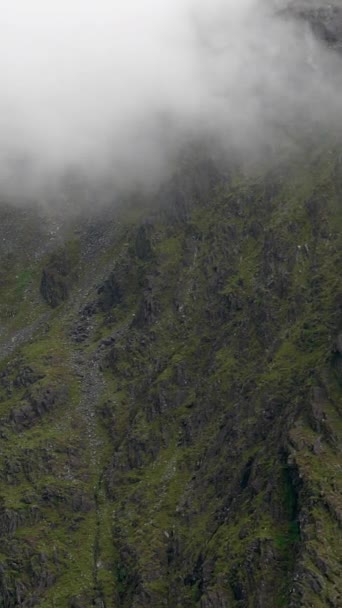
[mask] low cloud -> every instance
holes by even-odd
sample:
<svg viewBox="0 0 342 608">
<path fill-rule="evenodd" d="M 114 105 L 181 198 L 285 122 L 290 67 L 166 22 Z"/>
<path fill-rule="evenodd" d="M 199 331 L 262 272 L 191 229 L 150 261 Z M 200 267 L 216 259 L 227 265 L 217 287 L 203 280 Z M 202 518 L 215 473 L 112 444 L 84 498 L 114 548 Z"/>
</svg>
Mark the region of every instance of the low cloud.
<svg viewBox="0 0 342 608">
<path fill-rule="evenodd" d="M 23 197 L 56 185 L 67 175 L 76 174 L 90 182 L 108 179 L 120 189 L 133 184 L 152 182 L 165 172 L 170 162 L 187 142 L 197 139 L 208 139 L 241 154 L 260 153 L 291 141 L 302 131 L 330 127 L 341 113 L 339 105 L 342 88 L 337 76 L 341 71 L 340 58 L 315 37 L 305 20 L 292 18 L 283 1 L 255 0 L 91 0 L 11 0 L 2 6 L 0 20 L 0 191 Z"/>
</svg>

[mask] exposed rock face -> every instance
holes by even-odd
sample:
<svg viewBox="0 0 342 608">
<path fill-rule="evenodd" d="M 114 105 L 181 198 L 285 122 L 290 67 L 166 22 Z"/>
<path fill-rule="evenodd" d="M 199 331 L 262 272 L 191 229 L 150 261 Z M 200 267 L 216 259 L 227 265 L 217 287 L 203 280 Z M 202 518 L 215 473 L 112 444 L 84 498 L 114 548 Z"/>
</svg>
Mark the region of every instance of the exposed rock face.
<svg viewBox="0 0 342 608">
<path fill-rule="evenodd" d="M 311 27 L 314 33 L 319 39 L 324 41 L 329 47 L 339 52 L 342 52 L 342 8 L 340 4 L 335 2 L 323 2 L 320 0 L 301 0 L 288 3 L 287 9 L 288 13 L 306 21 Z"/>
<path fill-rule="evenodd" d="M 119 305 L 122 300 L 122 290 L 118 281 L 114 273 L 112 273 L 109 278 L 105 280 L 103 284 L 98 288 L 98 293 L 99 297 L 97 305 L 104 312 L 108 311 L 115 306 Z"/>
<path fill-rule="evenodd" d="M 42 268 L 58 276 L 50 285 L 52 292 L 59 280 L 68 282 L 68 301 L 59 298 L 58 310 L 51 312 L 49 299 L 42 313 L 32 309 L 32 327 L 14 354 L 0 363 L 0 530 L 2 537 L 0 561 L 0 606 L 61 606 L 207 608 L 340 607 L 341 589 L 339 556 L 342 516 L 339 479 L 342 358 L 341 331 L 342 297 L 338 271 L 341 266 L 340 227 L 341 167 L 337 150 L 328 150 L 305 151 L 304 158 L 256 179 L 240 173 L 217 175 L 210 162 L 188 167 L 161 190 L 161 199 L 135 224 L 125 220 L 124 209 L 111 221 L 115 241 L 109 239 L 109 221 L 95 223 L 92 229 L 80 227 L 79 258 L 57 252 L 31 271 L 37 295 Z"/>
<path fill-rule="evenodd" d="M 54 308 L 67 299 L 69 291 L 69 283 L 68 279 L 71 269 L 70 261 L 67 256 L 66 252 L 62 250 L 61 252 L 51 255 L 47 266 L 43 269 L 42 274 L 40 289 L 42 296 L 51 307 Z"/>
<path fill-rule="evenodd" d="M 30 607 L 83 608 L 163 608 L 339 608 L 342 604 L 341 564 L 342 522 L 341 442 L 342 362 L 341 220 L 342 174 L 340 146 L 334 143 L 305 146 L 301 154 L 268 171 L 264 166 L 257 176 L 220 166 L 195 153 L 161 190 L 154 205 L 140 206 L 134 222 L 122 208 L 68 227 L 61 246 L 53 245 L 41 226 L 32 235 L 39 233 L 39 256 L 27 241 L 27 231 L 17 231 L 24 244 L 8 252 L 16 270 L 14 276 L 6 257 L 1 273 L 0 380 L 0 608 Z M 341 48 L 341 10 L 307 3 L 292 7 L 333 49 Z M 0 251 L 8 228 L 8 214 L 0 208 Z"/>
</svg>

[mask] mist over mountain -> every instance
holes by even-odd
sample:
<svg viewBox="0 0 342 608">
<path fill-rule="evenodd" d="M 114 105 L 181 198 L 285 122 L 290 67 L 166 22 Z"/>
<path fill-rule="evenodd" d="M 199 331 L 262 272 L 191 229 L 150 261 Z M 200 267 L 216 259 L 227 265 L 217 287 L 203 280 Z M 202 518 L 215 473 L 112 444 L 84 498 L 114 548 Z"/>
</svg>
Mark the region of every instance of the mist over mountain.
<svg viewBox="0 0 342 608">
<path fill-rule="evenodd" d="M 2 193 L 23 196 L 46 195 L 51 190 L 61 188 L 60 179 L 71 173 L 93 183 L 108 181 L 119 190 L 133 184 L 151 184 L 165 176 L 180 151 L 192 140 L 209 142 L 240 156 L 272 156 L 277 149 L 295 145 L 301 137 L 323 128 L 334 128 L 340 122 L 341 58 L 328 48 L 305 19 L 298 19 L 288 2 L 272 2 L 265 0 L 185 0 L 172 2 L 152 0 L 121 2 L 78 0 L 53 2 L 14 0 L 3 7 L 0 22 L 0 132 L 0 184 Z"/>
<path fill-rule="evenodd" d="M 96 1 L 11 0 L 0 10 L 0 608 L 342 608 L 342 286 L 341 282 L 342 254 L 342 5 L 321 0 L 161 0 Z"/>
</svg>

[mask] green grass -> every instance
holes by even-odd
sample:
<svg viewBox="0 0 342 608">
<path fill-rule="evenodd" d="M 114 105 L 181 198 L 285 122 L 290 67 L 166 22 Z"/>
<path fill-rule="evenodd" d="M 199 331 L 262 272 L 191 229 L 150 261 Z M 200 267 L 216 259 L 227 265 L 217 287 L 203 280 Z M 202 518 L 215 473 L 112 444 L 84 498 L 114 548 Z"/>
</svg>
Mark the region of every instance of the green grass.
<svg viewBox="0 0 342 608">
<path fill-rule="evenodd" d="M 42 553 L 47 555 L 46 568 L 56 577 L 51 587 L 42 591 L 39 607 L 67 607 L 72 596 L 84 607 L 94 600 L 94 585 L 100 589 L 108 607 L 130 608 L 143 588 L 148 605 L 199 607 L 202 593 L 213 593 L 216 601 L 238 608 L 241 588 L 251 608 L 261 601 L 258 595 L 262 585 L 267 589 L 270 606 L 288 606 L 300 546 L 303 564 L 315 572 L 315 551 L 333 574 L 325 579 L 326 593 L 334 592 L 338 540 L 336 517 L 338 506 L 338 443 L 342 431 L 339 407 L 341 389 L 331 367 L 333 342 L 338 328 L 339 260 L 338 236 L 340 217 L 339 196 L 333 184 L 335 165 L 324 150 L 320 158 L 314 153 L 301 163 L 295 157 L 281 177 L 274 177 L 274 194 L 268 192 L 270 177 L 261 171 L 248 178 L 240 172 L 202 204 L 189 201 L 186 220 L 180 222 L 161 210 L 154 214 L 152 203 L 120 211 L 121 224 L 114 227 L 118 241 L 107 251 L 98 251 L 97 269 L 111 268 L 123 292 L 122 303 L 104 314 L 98 311 L 89 321 L 93 328 L 89 341 L 75 346 L 70 338 L 70 325 L 78 320 L 77 290 L 87 283 L 79 271 L 81 241 L 69 238 L 65 245 L 74 278 L 69 300 L 50 314 L 49 325 L 17 352 L 8 380 L 14 383 L 19 368 L 27 364 L 43 376 L 31 388 L 13 388 L 10 398 L 2 386 L 0 409 L 4 415 L 25 402 L 27 390 L 38 396 L 48 387 L 66 387 L 65 397 L 30 428 L 20 431 L 7 425 L 0 466 L 3 504 L 12 513 L 23 516 L 14 534 L 6 537 L 1 559 L 7 572 L 13 538 L 22 558 L 12 581 L 25 581 L 29 594 L 35 592 L 30 569 Z M 80 410 L 81 381 L 70 361 L 78 348 L 86 356 L 107 354 L 112 347 L 112 357 L 105 358 L 104 391 L 94 406 L 97 418 L 93 429 L 101 451 L 95 468 L 92 442 L 87 435 L 89 424 Z M 39 286 L 40 267 L 18 266 L 17 278 L 8 285 L 4 305 L 10 306 L 15 297 Z M 137 255 L 136 239 L 144 219 L 149 218 L 145 260 Z M 318 386 L 327 392 L 319 422 L 312 403 L 312 390 Z M 318 608 L 326 604 L 303 579 L 304 601 Z M 152 322 L 136 322 L 143 305 L 148 309 L 150 296 L 158 305 Z M 15 314 L 35 318 L 42 309 L 32 310 L 28 301 Z M 99 342 L 116 331 L 114 346 L 98 350 Z M 38 523 L 29 522 L 31 504 L 40 509 Z M 310 211 L 310 201 L 323 198 L 325 203 Z M 96 285 L 91 286 L 90 300 L 97 297 Z M 48 487 L 51 500 L 41 498 Z M 6 461 L 13 466 L 8 474 Z"/>
</svg>

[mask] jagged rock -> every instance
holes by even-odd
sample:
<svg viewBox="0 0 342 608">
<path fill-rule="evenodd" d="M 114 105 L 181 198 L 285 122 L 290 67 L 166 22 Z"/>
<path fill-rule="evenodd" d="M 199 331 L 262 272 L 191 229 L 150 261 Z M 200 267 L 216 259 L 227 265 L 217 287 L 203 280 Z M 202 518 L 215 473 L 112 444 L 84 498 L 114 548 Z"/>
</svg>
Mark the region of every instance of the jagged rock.
<svg viewBox="0 0 342 608">
<path fill-rule="evenodd" d="M 57 307 L 61 303 L 66 300 L 69 294 L 70 285 L 71 261 L 64 249 L 59 252 L 52 254 L 48 262 L 47 266 L 43 269 L 40 287 L 41 294 L 45 301 L 53 308 Z"/>
<path fill-rule="evenodd" d="M 16 430 L 21 431 L 25 428 L 31 427 L 36 421 L 39 418 L 54 407 L 66 397 L 67 392 L 66 387 L 62 387 L 58 390 L 53 390 L 52 388 L 48 388 L 41 394 L 37 396 L 29 392 L 24 397 L 22 405 L 13 409 L 11 412 L 9 420 L 13 425 Z"/>
<path fill-rule="evenodd" d="M 98 289 L 98 295 L 100 296 L 97 304 L 98 308 L 104 312 L 109 311 L 113 307 L 118 306 L 121 302 L 123 297 L 123 293 L 118 280 L 113 272 L 109 277 Z"/>
<path fill-rule="evenodd" d="M 13 383 L 15 387 L 23 387 L 25 388 L 32 384 L 33 384 L 42 379 L 45 376 L 34 371 L 30 366 L 20 369 L 18 374 L 14 380 Z"/>
</svg>

